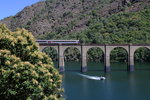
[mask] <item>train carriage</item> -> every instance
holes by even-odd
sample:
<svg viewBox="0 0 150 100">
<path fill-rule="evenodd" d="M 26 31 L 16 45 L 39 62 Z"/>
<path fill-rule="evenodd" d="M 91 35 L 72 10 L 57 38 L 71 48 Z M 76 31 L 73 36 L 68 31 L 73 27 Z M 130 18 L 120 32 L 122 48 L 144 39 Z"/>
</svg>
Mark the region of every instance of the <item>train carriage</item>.
<svg viewBox="0 0 150 100">
<path fill-rule="evenodd" d="M 38 42 L 40 44 L 79 44 L 81 42 L 78 40 L 36 40 L 36 42 Z"/>
</svg>

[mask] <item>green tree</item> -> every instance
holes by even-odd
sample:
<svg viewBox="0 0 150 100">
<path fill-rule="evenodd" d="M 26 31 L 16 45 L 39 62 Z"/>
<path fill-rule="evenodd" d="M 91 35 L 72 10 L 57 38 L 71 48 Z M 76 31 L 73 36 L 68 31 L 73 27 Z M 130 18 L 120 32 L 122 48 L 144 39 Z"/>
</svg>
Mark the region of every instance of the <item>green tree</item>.
<svg viewBox="0 0 150 100">
<path fill-rule="evenodd" d="M 38 50 L 38 46 L 36 43 L 34 38 L 31 33 L 24 29 L 17 29 L 16 31 L 12 32 L 8 29 L 7 29 L 5 25 L 0 25 L 0 99 L 5 100 L 5 99 L 12 100 L 16 100 L 20 99 L 25 100 L 58 100 L 62 99 L 61 92 L 62 94 L 61 81 L 61 77 L 58 72 L 53 66 L 54 66 L 52 61 L 47 55 L 43 53 Z"/>
</svg>

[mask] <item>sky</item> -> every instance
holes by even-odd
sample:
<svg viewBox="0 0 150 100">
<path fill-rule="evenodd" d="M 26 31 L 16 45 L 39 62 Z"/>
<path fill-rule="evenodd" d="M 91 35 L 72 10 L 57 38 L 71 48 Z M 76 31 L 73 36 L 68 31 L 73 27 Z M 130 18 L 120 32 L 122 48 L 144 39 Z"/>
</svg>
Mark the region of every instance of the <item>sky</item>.
<svg viewBox="0 0 150 100">
<path fill-rule="evenodd" d="M 29 6 L 39 1 L 42 1 L 40 0 L 0 0 L 0 20 L 6 17 L 13 16 L 15 15 L 20 11 L 27 6 Z"/>
</svg>

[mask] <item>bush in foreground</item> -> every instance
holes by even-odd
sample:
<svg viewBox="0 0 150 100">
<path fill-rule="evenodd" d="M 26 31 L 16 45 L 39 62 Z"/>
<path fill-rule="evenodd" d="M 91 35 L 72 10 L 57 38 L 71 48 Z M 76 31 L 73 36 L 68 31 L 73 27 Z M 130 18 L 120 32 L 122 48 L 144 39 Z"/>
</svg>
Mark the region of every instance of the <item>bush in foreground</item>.
<svg viewBox="0 0 150 100">
<path fill-rule="evenodd" d="M 52 60 L 45 54 L 39 51 L 38 52 L 38 47 L 31 33 L 30 33 L 26 30 L 22 29 L 18 29 L 14 32 L 9 31 L 5 26 L 6 25 L 0 25 L 0 99 L 19 100 L 17 99 L 26 100 L 58 100 L 62 99 L 61 95 L 62 91 L 61 84 L 61 77 L 58 72 L 53 66 Z"/>
</svg>

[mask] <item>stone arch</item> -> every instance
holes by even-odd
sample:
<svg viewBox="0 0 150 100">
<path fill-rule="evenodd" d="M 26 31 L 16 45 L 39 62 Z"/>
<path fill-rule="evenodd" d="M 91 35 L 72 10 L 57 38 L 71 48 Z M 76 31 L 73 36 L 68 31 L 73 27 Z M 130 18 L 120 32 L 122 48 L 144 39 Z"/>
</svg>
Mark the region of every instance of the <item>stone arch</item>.
<svg viewBox="0 0 150 100">
<path fill-rule="evenodd" d="M 78 72 L 81 68 L 80 69 L 81 65 L 80 62 L 81 64 L 81 50 L 80 52 L 81 48 L 80 50 L 81 46 L 80 48 L 76 46 L 67 46 L 63 48 L 64 63 L 64 66 L 66 70 L 72 70 L 70 71 L 78 70 Z M 70 51 L 71 49 L 71 53 Z"/>
<path fill-rule="evenodd" d="M 65 50 L 69 48 L 75 48 L 79 50 L 79 51 L 81 55 L 81 46 L 62 46 L 61 49 L 62 47 L 62 51 L 64 55 Z"/>
<path fill-rule="evenodd" d="M 87 62 L 91 62 L 87 60 L 89 60 L 89 59 L 88 55 L 91 50 L 94 49 L 92 50 L 96 49 L 95 50 L 97 49 L 97 53 L 99 50 L 99 54 L 102 53 L 100 54 L 102 55 L 98 55 L 99 61 L 100 62 L 95 62 L 90 64 L 92 65 L 89 65 L 93 67 L 89 67 L 88 70 L 104 70 L 104 64 L 103 66 L 104 62 L 104 54 L 105 56 L 104 51 L 104 45 L 103 47 L 101 46 L 102 47 L 98 46 L 91 46 L 93 47 L 89 47 L 86 52 L 86 54 Z M 102 61 L 100 61 L 100 57 L 102 57 Z M 89 64 L 90 63 L 87 63 L 87 67 Z"/>
<path fill-rule="evenodd" d="M 115 49 L 116 48 L 124 48 L 122 49 L 126 50 L 126 51 L 129 56 L 129 46 L 108 46 L 107 49 L 109 49 L 108 52 L 109 56 L 111 52 L 111 51 Z"/>
<path fill-rule="evenodd" d="M 64 51 L 63 54 L 65 58 L 65 52 L 70 48 L 71 49 L 75 49 L 73 51 L 76 51 L 76 49 L 78 53 L 79 51 L 78 55 L 80 55 L 79 60 L 81 59 L 81 53 L 80 48 L 79 48 L 75 46 L 69 46 L 65 48 L 64 47 Z M 77 52 L 75 52 L 75 53 L 76 53 Z"/>
<path fill-rule="evenodd" d="M 105 71 L 108 72 L 111 70 L 110 67 L 110 55 L 111 51 L 115 48 L 120 47 L 124 48 L 128 53 L 129 55 L 129 46 L 127 45 L 121 45 L 123 46 L 117 45 L 106 45 L 105 48 Z"/>
<path fill-rule="evenodd" d="M 88 48 L 86 52 L 86 56 L 87 56 L 89 51 L 92 49 L 100 49 L 98 50 L 102 51 L 103 55 L 104 54 L 104 50 L 102 48 L 98 47 L 91 47 L 89 48 Z"/>
<path fill-rule="evenodd" d="M 42 53 L 44 49 L 48 47 L 50 47 L 56 50 L 58 55 L 58 46 L 40 46 L 39 49 Z"/>
<path fill-rule="evenodd" d="M 49 46 L 39 46 L 39 51 L 43 52 L 43 50 L 47 47 Z"/>
<path fill-rule="evenodd" d="M 105 47 L 103 46 L 83 46 L 82 49 L 82 56 L 85 57 L 87 56 L 87 51 L 88 53 L 89 49 L 94 48 L 100 48 L 103 52 L 105 55 Z"/>
<path fill-rule="evenodd" d="M 134 55 L 136 51 L 140 48 L 146 48 L 150 50 L 150 46 L 134 46 L 134 48 L 132 48 L 133 55 Z"/>
<path fill-rule="evenodd" d="M 104 54 L 105 51 L 104 46 L 89 46 L 91 47 L 87 47 L 87 51 L 86 54 L 90 49 L 94 48 L 98 48 L 102 50 Z"/>
<path fill-rule="evenodd" d="M 126 69 L 128 69 L 129 59 L 129 50 L 128 46 L 115 46 L 111 48 L 110 51 L 110 55 L 109 53 L 110 59 L 110 65 L 112 63 L 111 60 L 113 60 L 111 56 L 113 52 L 113 51 L 117 49 L 121 49 L 121 51 L 119 50 L 119 52 L 117 51 L 116 57 L 117 56 L 118 58 L 119 55 L 117 54 L 120 52 L 124 52 L 125 53 L 120 53 L 121 56 L 119 57 L 123 56 L 121 57 L 126 57 L 124 58 L 126 59 L 122 58 L 122 62 L 127 63 L 126 65 Z M 118 65 L 113 65 L 117 67 L 116 68 L 112 68 L 110 69 L 120 70 L 124 70 L 124 68 L 120 68 L 122 67 L 118 68 L 117 69 Z M 125 54 L 125 55 L 122 54 L 126 53 Z M 111 66 L 113 66 L 112 64 Z M 120 59 L 121 61 L 121 58 Z M 117 60 L 117 59 L 116 58 L 116 60 Z M 113 62 L 113 64 L 114 64 L 114 63 Z"/>
<path fill-rule="evenodd" d="M 100 48 L 103 52 L 104 53 L 105 53 L 105 49 L 104 46 L 84 46 L 83 49 L 84 53 L 83 51 L 84 54 L 82 55 L 86 56 L 88 51 L 92 48 Z"/>
<path fill-rule="evenodd" d="M 146 64 L 146 65 L 149 65 L 149 63 L 145 62 L 146 60 L 149 61 L 149 58 L 150 56 L 149 57 L 146 57 L 146 56 L 150 55 L 150 46 L 137 46 L 136 49 L 134 50 L 133 58 L 135 63 L 135 69 L 149 69 L 150 67 L 147 66 L 142 66 L 143 65 Z M 145 52 L 145 50 L 148 50 L 148 52 Z M 140 59 L 136 59 L 136 57 Z M 138 54 L 138 56 L 136 54 Z M 147 60 L 146 58 L 148 58 Z M 136 60 L 138 61 L 136 62 Z M 144 50 L 144 53 L 143 50 Z M 146 49 L 144 50 L 144 49 Z M 139 51 L 140 50 L 140 51 Z M 143 53 L 142 52 L 143 52 Z M 145 53 L 146 53 L 146 54 Z M 144 62 L 145 62 L 145 63 Z M 142 67 L 141 66 L 142 66 Z"/>
<path fill-rule="evenodd" d="M 88 71 L 87 70 L 87 57 L 86 54 L 87 56 L 87 52 L 90 48 L 97 47 L 101 48 L 104 52 L 105 50 L 105 46 L 104 45 L 98 46 L 100 45 L 81 45 L 81 50 L 82 54 L 81 52 L 82 58 L 81 71 L 84 72 Z"/>
</svg>

